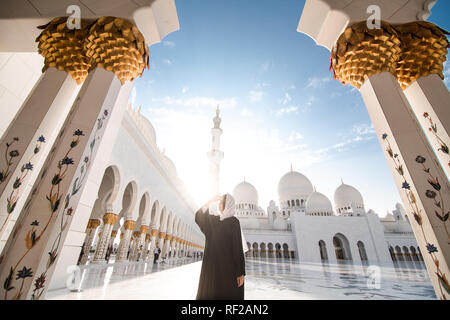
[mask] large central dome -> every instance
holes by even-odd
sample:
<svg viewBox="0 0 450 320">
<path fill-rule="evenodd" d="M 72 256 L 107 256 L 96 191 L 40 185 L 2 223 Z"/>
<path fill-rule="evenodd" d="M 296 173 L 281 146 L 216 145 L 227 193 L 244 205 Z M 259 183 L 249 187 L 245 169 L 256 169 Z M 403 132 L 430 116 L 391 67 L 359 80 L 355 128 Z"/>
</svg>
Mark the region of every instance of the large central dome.
<svg viewBox="0 0 450 320">
<path fill-rule="evenodd" d="M 256 188 L 251 184 L 247 182 L 243 181 L 234 188 L 233 192 L 233 196 L 236 204 L 252 204 L 256 206 L 258 205 L 258 194 Z"/>
<path fill-rule="evenodd" d="M 309 179 L 305 176 L 295 171 L 290 171 L 283 176 L 280 180 L 278 186 L 279 199 L 283 202 L 288 200 L 301 198 L 305 198 L 313 192 L 313 187 Z"/>
</svg>

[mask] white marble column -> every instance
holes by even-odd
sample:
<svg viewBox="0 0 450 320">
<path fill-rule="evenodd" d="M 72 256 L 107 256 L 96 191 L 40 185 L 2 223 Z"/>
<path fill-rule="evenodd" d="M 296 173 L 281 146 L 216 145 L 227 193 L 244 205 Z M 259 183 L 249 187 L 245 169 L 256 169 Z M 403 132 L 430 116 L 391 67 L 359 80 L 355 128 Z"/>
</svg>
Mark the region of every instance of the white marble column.
<svg viewBox="0 0 450 320">
<path fill-rule="evenodd" d="M 178 248 L 177 243 L 178 245 L 177 241 L 177 237 L 173 236 L 171 244 L 172 250 L 172 255 L 171 257 L 175 262 L 177 259 Z"/>
<path fill-rule="evenodd" d="M 135 227 L 136 221 L 130 220 L 126 220 L 123 227 L 124 228 L 123 235 L 120 242 L 116 259 L 117 262 L 122 261 L 126 261 L 127 259 L 128 250 L 130 249 L 130 243 L 134 227 Z"/>
<path fill-rule="evenodd" d="M 34 299 L 41 297 L 48 287 L 48 282 L 41 288 L 30 289 L 36 285 L 35 280 L 43 275 L 50 276 L 54 271 L 54 265 L 68 232 L 67 226 L 71 221 L 85 186 L 85 176 L 91 171 L 86 165 L 95 159 L 104 129 L 108 126 L 108 116 L 121 94 L 129 95 L 129 89 L 126 84 L 122 87 L 113 73 L 97 68 L 89 74 L 80 92 L 72 110 L 55 142 L 54 152 L 50 153 L 43 167 L 41 177 L 33 186 L 36 190 L 22 209 L 16 225 L 3 250 L 3 262 L 0 266 L 0 278 L 12 283 L 17 282 L 10 271 L 16 272 L 18 268 L 32 270 L 33 276 L 23 280 L 18 289 L 0 290 L 7 299 L 15 297 Z M 16 238 L 25 240 L 15 242 Z"/>
<path fill-rule="evenodd" d="M 181 240 L 180 247 L 180 254 L 182 258 L 186 256 L 186 246 L 184 240 Z"/>
<path fill-rule="evenodd" d="M 151 252 L 149 252 L 149 248 L 151 240 L 150 234 L 146 234 L 145 237 L 145 241 L 143 246 L 142 259 L 145 263 L 148 259 L 150 255 L 151 258 Z"/>
<path fill-rule="evenodd" d="M 448 94 L 439 83 L 435 88 L 419 92 L 412 87 L 407 92 L 409 103 L 399 84 L 419 78 L 417 85 L 428 80 L 419 76 L 442 71 L 440 64 L 445 60 L 448 42 L 440 29 L 425 22 L 430 13 L 430 1 L 424 0 L 409 2 L 400 8 L 394 8 L 387 1 L 379 2 L 381 18 L 380 26 L 376 29 L 368 27 L 361 15 L 366 15 L 366 8 L 355 3 L 343 5 L 330 6 L 331 2 L 336 5 L 335 0 L 307 0 L 297 30 L 311 36 L 318 45 L 322 45 L 331 50 L 331 60 L 334 76 L 343 83 L 359 87 L 387 160 L 424 258 L 426 266 L 438 298 L 445 299 L 449 297 L 449 271 L 450 239 L 448 233 L 448 225 L 449 189 L 447 161 L 442 161 L 442 155 L 432 143 L 436 144 L 436 136 L 423 133 L 427 126 L 418 124 L 428 118 L 418 112 L 428 112 L 434 124 L 438 123 L 438 132 L 442 133 L 442 128 L 448 129 Z M 350 26 L 349 21 L 361 21 Z M 395 29 L 388 23 L 395 23 Z M 385 39 L 380 42 L 380 36 Z"/>
<path fill-rule="evenodd" d="M 160 231 L 159 234 L 159 248 L 161 249 L 161 253 L 159 257 L 160 261 L 164 256 L 164 251 L 165 239 L 166 233 L 162 231 Z"/>
<path fill-rule="evenodd" d="M 129 247 L 128 261 L 134 261 L 136 260 L 137 248 L 137 244 L 139 236 L 139 232 L 137 231 L 133 231 L 130 242 Z"/>
<path fill-rule="evenodd" d="M 438 298 L 442 299 L 450 297 L 446 289 L 446 279 L 450 279 L 449 267 L 450 263 L 450 241 L 448 221 L 444 218 L 450 205 L 450 186 L 446 175 L 429 143 L 396 79 L 388 71 L 369 77 L 360 88 L 361 93 L 400 194 L 406 209 L 408 217 L 421 251 L 426 253 L 424 259 L 431 280 L 434 286 Z"/>
<path fill-rule="evenodd" d="M 154 250 L 156 246 L 156 240 L 159 233 L 158 229 L 156 227 L 152 227 L 151 233 L 150 236 L 150 243 L 149 254 L 151 258 L 151 261 L 153 261 L 153 258 Z"/>
<path fill-rule="evenodd" d="M 90 219 L 87 226 L 86 230 L 86 234 L 82 250 L 83 254 L 80 260 L 80 265 L 83 265 L 87 263 L 89 258 L 89 255 L 93 242 L 97 228 L 100 224 L 101 223 L 99 219 Z"/>
<path fill-rule="evenodd" d="M 110 239 L 113 228 L 118 219 L 118 215 L 111 213 L 107 213 L 102 217 L 104 224 L 100 236 L 97 243 L 97 247 L 93 258 L 91 264 L 101 264 L 105 263 L 106 252 Z"/>
<path fill-rule="evenodd" d="M 445 84 L 437 74 L 431 74 L 426 76 L 421 77 L 412 83 L 403 91 L 408 100 L 432 147 L 439 161 L 449 180 L 450 178 L 450 94 Z"/>
<path fill-rule="evenodd" d="M 117 229 L 115 230 L 114 231 L 114 227 L 111 233 L 110 239 L 107 245 L 107 248 L 109 248 L 109 247 L 114 245 L 114 241 L 117 235 L 118 231 Z"/>
<path fill-rule="evenodd" d="M 181 242 L 181 238 L 177 237 L 177 242 L 176 246 L 177 250 L 176 249 L 177 257 L 177 258 L 181 258 L 182 247 Z"/>
<path fill-rule="evenodd" d="M 168 234 L 166 234 L 165 239 L 164 248 L 163 246 L 162 252 L 163 256 L 167 256 L 167 259 L 169 259 L 168 253 L 169 253 L 171 241 L 172 236 Z"/>
<path fill-rule="evenodd" d="M 140 232 L 139 238 L 137 240 L 136 251 L 134 260 L 137 261 L 143 260 L 143 257 L 145 253 L 146 247 L 145 245 L 146 237 L 149 227 L 145 225 L 142 225 L 140 228 L 139 232 Z M 141 246 L 142 246 L 142 250 L 139 250 Z M 141 252 L 141 256 L 139 256 L 139 252 Z"/>
<path fill-rule="evenodd" d="M 76 81 L 64 71 L 59 71 L 54 68 L 50 68 L 43 74 L 0 140 L 0 153 L 1 157 L 0 170 L 0 252 L 4 245 L 32 188 L 58 134 L 72 106 L 76 96 L 81 87 L 77 85 Z"/>
</svg>

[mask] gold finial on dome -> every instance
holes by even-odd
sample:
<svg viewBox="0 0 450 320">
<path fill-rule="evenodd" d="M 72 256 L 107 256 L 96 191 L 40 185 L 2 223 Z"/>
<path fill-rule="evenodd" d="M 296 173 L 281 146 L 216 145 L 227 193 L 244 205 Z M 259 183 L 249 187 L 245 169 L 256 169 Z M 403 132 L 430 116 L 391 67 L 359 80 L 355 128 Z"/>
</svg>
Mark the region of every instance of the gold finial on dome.
<svg viewBox="0 0 450 320">
<path fill-rule="evenodd" d="M 341 176 L 341 183 L 344 184 L 343 179 Z"/>
<path fill-rule="evenodd" d="M 219 105 L 218 103 L 216 110 L 216 115 L 219 116 L 220 110 L 219 109 Z"/>
<path fill-rule="evenodd" d="M 137 112 L 140 113 L 141 109 L 141 104 L 138 108 Z"/>
<path fill-rule="evenodd" d="M 291 162 L 290 167 L 290 171 L 293 172 L 293 167 Z"/>
</svg>

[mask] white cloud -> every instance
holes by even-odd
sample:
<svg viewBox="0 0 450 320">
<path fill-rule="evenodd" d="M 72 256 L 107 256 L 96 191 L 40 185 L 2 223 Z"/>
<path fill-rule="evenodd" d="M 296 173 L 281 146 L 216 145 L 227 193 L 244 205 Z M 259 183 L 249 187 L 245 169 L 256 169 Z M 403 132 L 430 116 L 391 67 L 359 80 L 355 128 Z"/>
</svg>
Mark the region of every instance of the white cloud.
<svg viewBox="0 0 450 320">
<path fill-rule="evenodd" d="M 343 151 L 345 147 L 354 143 L 364 141 L 372 140 L 375 136 L 375 132 L 373 126 L 366 123 L 356 124 L 353 125 L 350 133 L 345 136 L 347 137 L 344 141 L 334 144 L 331 148 L 336 149 L 339 151 Z"/>
<path fill-rule="evenodd" d="M 261 65 L 260 70 L 263 74 L 264 73 L 268 71 L 271 64 L 270 60 L 267 60 Z"/>
<path fill-rule="evenodd" d="M 298 132 L 294 131 L 290 134 L 289 139 L 289 141 L 299 140 L 305 138 Z"/>
<path fill-rule="evenodd" d="M 289 104 L 292 99 L 290 95 L 288 94 L 290 93 L 285 92 L 284 97 L 284 98 L 279 101 L 284 105 Z"/>
<path fill-rule="evenodd" d="M 268 87 L 272 84 L 265 82 L 260 83 L 256 84 L 256 89 L 261 89 L 267 87 Z"/>
<path fill-rule="evenodd" d="M 183 87 L 182 90 L 183 95 L 184 94 L 188 92 L 189 91 L 189 87 Z"/>
<path fill-rule="evenodd" d="M 249 117 L 253 116 L 253 112 L 251 111 L 247 108 L 243 108 L 240 113 L 241 116 L 245 117 Z"/>
<path fill-rule="evenodd" d="M 163 62 L 164 64 L 171 65 L 172 63 L 172 61 L 168 59 L 164 59 Z"/>
<path fill-rule="evenodd" d="M 278 116 L 282 116 L 284 114 L 288 114 L 293 112 L 297 113 L 299 108 L 300 107 L 296 106 L 290 105 L 292 106 L 285 107 L 278 110 L 276 114 Z"/>
<path fill-rule="evenodd" d="M 168 96 L 162 98 L 152 98 L 152 102 L 157 103 L 162 103 L 167 105 L 171 105 L 189 107 L 194 107 L 198 108 L 203 107 L 211 107 L 216 108 L 218 104 L 222 108 L 231 108 L 236 106 L 237 102 L 235 98 L 225 99 L 218 99 L 209 97 L 205 97 L 199 96 L 187 98 L 176 98 Z"/>
<path fill-rule="evenodd" d="M 293 84 L 292 84 L 288 87 L 283 89 L 284 91 L 295 90 L 296 88 L 297 87 Z"/>
<path fill-rule="evenodd" d="M 313 78 L 309 78 L 308 81 L 306 88 L 311 88 L 315 89 L 319 87 L 320 87 L 326 83 L 330 82 L 331 78 L 329 77 L 325 77 L 321 78 L 317 77 L 311 77 Z"/>
<path fill-rule="evenodd" d="M 307 144 L 294 144 L 296 145 L 291 145 L 286 147 L 281 150 L 281 152 L 285 152 L 294 151 L 306 148 L 307 146 Z"/>
<path fill-rule="evenodd" d="M 176 44 L 172 41 L 164 40 L 163 43 L 164 46 L 170 47 L 174 47 L 175 45 Z"/>
<path fill-rule="evenodd" d="M 363 124 L 357 124 L 353 125 L 352 129 L 352 133 L 353 132 L 360 136 L 365 135 L 370 135 L 375 134 L 375 130 L 374 129 L 373 124 L 361 123 Z"/>
<path fill-rule="evenodd" d="M 317 101 L 317 98 L 314 96 L 310 96 L 304 103 L 304 107 L 302 111 L 305 112 L 308 108 L 312 106 L 315 101 Z"/>
<path fill-rule="evenodd" d="M 251 102 L 254 102 L 261 101 L 264 94 L 264 92 L 262 91 L 253 91 L 253 90 L 249 92 L 249 98 Z"/>
</svg>

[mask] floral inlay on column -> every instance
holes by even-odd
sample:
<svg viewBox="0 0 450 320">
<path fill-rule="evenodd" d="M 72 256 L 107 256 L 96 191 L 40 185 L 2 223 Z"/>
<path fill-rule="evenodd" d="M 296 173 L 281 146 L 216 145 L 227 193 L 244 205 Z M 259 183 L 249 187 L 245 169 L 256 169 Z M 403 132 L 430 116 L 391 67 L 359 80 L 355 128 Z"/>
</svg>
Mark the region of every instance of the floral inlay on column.
<svg viewBox="0 0 450 320">
<path fill-rule="evenodd" d="M 416 162 L 423 166 L 423 170 L 428 176 L 427 181 L 431 186 L 433 190 L 427 190 L 425 196 L 433 201 L 435 208 L 435 214 L 442 222 L 448 238 L 450 241 L 450 237 L 446 224 L 448 220 L 450 213 L 450 211 L 445 212 L 445 204 L 442 197 L 441 190 L 441 186 L 437 177 L 434 177 L 430 172 L 430 168 L 427 168 L 425 165 L 426 158 L 419 155 L 416 158 Z"/>
<path fill-rule="evenodd" d="M 33 151 L 33 155 L 30 157 L 26 163 L 22 165 L 21 170 L 21 175 L 16 178 L 13 185 L 13 189 L 11 193 L 7 199 L 6 210 L 8 215 L 4 222 L 0 228 L 0 232 L 2 231 L 6 224 L 9 220 L 10 215 L 14 210 L 16 206 L 17 202 L 19 198 L 19 191 L 21 186 L 29 171 L 33 170 L 33 165 L 31 161 L 36 154 L 40 151 L 42 143 L 45 143 L 45 137 L 41 135 L 37 140 L 37 143 Z"/>
<path fill-rule="evenodd" d="M 430 115 L 426 112 L 422 116 L 429 121 L 429 125 L 428 130 L 433 134 L 437 141 L 439 145 L 439 147 L 437 150 L 449 155 L 450 153 L 449 147 L 447 145 L 438 134 L 438 128 L 436 123 L 434 123 Z M 450 167 L 450 160 L 448 164 Z"/>
<path fill-rule="evenodd" d="M 24 266 L 22 270 L 17 272 L 17 276 L 16 281 L 22 278 L 22 284 L 18 290 L 14 285 L 13 277 L 20 263 L 29 253 L 47 230 L 47 228 L 55 213 L 59 207 L 62 195 L 60 195 L 59 184 L 65 177 L 65 175 L 69 166 L 74 164 L 73 160 L 69 157 L 70 153 L 79 143 L 80 136 L 84 136 L 84 133 L 78 129 L 73 134 L 74 137 L 66 154 L 63 159 L 59 160 L 58 165 L 58 171 L 54 176 L 52 180 L 52 185 L 49 192 L 46 197 L 49 203 L 49 209 L 50 213 L 49 218 L 43 229 L 37 234 L 38 229 L 40 222 L 36 220 L 31 223 L 31 228 L 28 232 L 25 238 L 25 243 L 26 251 L 17 262 L 14 267 L 10 266 L 10 271 L 8 277 L 5 279 L 3 287 L 5 291 L 4 298 L 6 301 L 8 298 L 8 294 L 11 290 L 16 289 L 16 293 L 12 299 L 20 299 L 22 294 L 22 288 L 26 277 L 31 277 L 33 272 L 31 268 L 27 268 Z M 0 263 L 3 258 L 4 257 L 0 257 Z"/>
<path fill-rule="evenodd" d="M 18 157 L 19 155 L 19 151 L 17 150 L 13 150 L 9 151 L 9 149 L 16 141 L 20 141 L 18 137 L 14 137 L 12 141 L 10 142 L 6 142 L 6 148 L 4 156 L 5 158 L 6 164 L 6 168 L 1 170 L 0 171 L 0 183 L 3 183 L 9 175 L 10 173 L 10 167 L 13 163 L 13 158 Z"/>
<path fill-rule="evenodd" d="M 438 278 L 439 287 L 442 300 L 447 300 L 443 290 L 448 294 L 450 294 L 450 284 L 446 275 L 441 271 L 439 261 L 436 255 L 438 248 L 433 244 L 429 242 L 423 228 L 422 209 L 420 209 L 417 203 L 416 196 L 412 190 L 410 184 L 406 179 L 402 164 L 398 154 L 394 152 L 388 139 L 388 136 L 385 132 L 382 136 L 382 138 L 387 145 L 386 151 L 394 163 L 396 170 L 403 180 L 402 184 L 402 188 L 405 193 L 415 221 L 419 226 L 424 240 L 426 244 L 426 248 L 436 268 L 434 273 Z M 423 166 L 423 169 L 428 175 L 427 181 L 434 190 L 427 190 L 425 196 L 434 201 L 434 205 L 439 208 L 441 213 L 435 210 L 435 213 L 443 223 L 448 237 L 448 233 L 446 225 L 450 212 L 445 213 L 444 205 L 440 191 L 441 190 L 441 186 L 437 178 L 430 173 L 430 168 L 426 168 L 424 164 L 427 159 L 419 155 L 415 158 L 415 161 Z"/>
<path fill-rule="evenodd" d="M 89 143 L 89 156 L 85 156 L 83 160 L 83 164 L 80 169 L 80 174 L 75 180 L 72 186 L 72 190 L 66 195 L 64 209 L 61 216 L 58 234 L 52 244 L 50 252 L 48 252 L 49 256 L 45 270 L 35 282 L 32 296 L 32 300 L 39 300 L 45 289 L 45 283 L 47 272 L 53 265 L 56 260 L 61 243 L 61 239 L 64 231 L 66 228 L 73 213 L 73 209 L 70 205 L 71 198 L 79 191 L 83 184 L 90 166 L 94 147 L 96 142 L 100 137 L 95 136 L 102 127 L 104 121 L 108 115 L 108 110 L 104 110 L 102 117 L 98 118 L 93 140 Z"/>
</svg>

